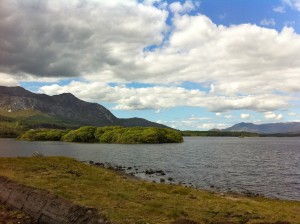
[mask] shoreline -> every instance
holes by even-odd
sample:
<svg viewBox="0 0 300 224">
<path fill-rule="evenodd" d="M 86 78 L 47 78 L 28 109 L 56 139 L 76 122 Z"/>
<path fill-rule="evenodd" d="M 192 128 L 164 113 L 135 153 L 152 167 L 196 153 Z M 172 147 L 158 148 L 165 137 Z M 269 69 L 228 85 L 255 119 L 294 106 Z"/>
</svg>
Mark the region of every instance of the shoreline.
<svg viewBox="0 0 300 224">
<path fill-rule="evenodd" d="M 151 169 L 151 168 L 145 171 L 139 171 L 136 166 L 132 166 L 126 167 L 127 166 L 114 165 L 110 163 L 106 162 L 102 163 L 103 162 L 96 162 L 89 160 L 91 161 L 78 161 L 91 166 L 112 170 L 119 175 L 124 176 L 130 179 L 133 179 L 141 181 L 146 181 L 150 183 L 167 184 L 172 185 L 176 185 L 201 191 L 204 191 L 222 196 L 237 197 L 259 197 L 267 199 L 282 201 L 300 202 L 300 200 L 292 199 L 283 199 L 275 197 L 269 197 L 265 195 L 253 192 L 246 190 L 241 192 L 229 190 L 223 190 L 219 188 L 212 185 L 209 189 L 194 186 L 192 183 L 188 183 L 177 181 L 172 177 L 168 176 L 166 171 L 162 170 Z"/>
<path fill-rule="evenodd" d="M 114 223 L 126 224 L 139 223 L 162 224 L 179 223 L 175 220 L 192 220 L 196 223 L 240 224 L 242 220 L 249 220 L 242 223 L 269 224 L 282 223 L 296 224 L 300 217 L 300 202 L 281 200 L 277 200 L 260 197 L 246 197 L 241 195 L 219 194 L 177 185 L 153 183 L 138 179 L 122 172 L 110 169 L 88 165 L 70 158 L 60 157 L 29 157 L 25 158 L 0 158 L 0 175 L 5 176 L 23 185 L 45 190 L 83 206 L 93 207 L 100 211 Z"/>
<path fill-rule="evenodd" d="M 287 184 L 288 189 L 282 188 L 285 186 L 285 182 L 280 180 L 292 181 L 298 176 L 292 177 L 296 173 L 291 170 L 290 175 L 291 178 L 285 179 L 283 175 L 280 172 L 277 179 L 277 172 L 273 171 L 272 175 L 276 176 L 274 183 L 277 184 L 275 188 L 272 187 L 270 178 L 267 178 L 268 182 L 264 182 L 259 168 L 253 167 L 252 172 L 256 172 L 256 168 L 260 174 L 251 178 L 251 182 L 247 183 L 247 176 L 242 173 L 238 170 L 236 170 L 235 175 L 228 174 L 220 169 L 217 172 L 221 174 L 220 179 L 213 176 L 213 171 L 210 167 L 199 170 L 199 177 L 197 172 L 198 166 L 195 168 L 184 167 L 185 163 L 180 161 L 175 157 L 182 165 L 182 169 L 178 166 L 173 166 L 165 159 L 161 159 L 164 163 L 153 161 L 148 162 L 148 159 L 141 158 L 142 162 L 134 159 L 134 154 L 126 156 L 124 162 L 121 157 L 115 159 L 110 155 L 113 155 L 114 151 L 109 151 L 109 149 L 119 148 L 115 151 L 125 148 L 131 153 L 131 146 L 125 146 L 111 145 L 107 144 L 98 146 L 94 144 L 90 146 L 94 150 L 95 156 L 85 156 L 84 151 L 80 148 L 91 148 L 88 144 L 81 147 L 81 143 L 61 143 L 63 146 L 54 142 L 20 142 L 13 139 L 2 140 L 4 141 L 2 145 L 9 147 L 11 145 L 17 149 L 17 153 L 11 152 L 3 147 L 3 151 L 2 155 L 5 156 L 5 155 L 13 157 L 20 156 L 32 156 L 33 150 L 42 147 L 50 145 L 48 150 L 41 149 L 40 152 L 48 156 L 54 156 L 59 153 L 51 152 L 52 148 L 59 150 L 60 146 L 67 149 L 61 155 L 68 156 L 68 149 L 75 148 L 79 152 L 75 154 L 75 158 L 79 160 L 92 160 L 102 162 L 107 161 L 114 165 L 125 165 L 126 169 L 130 166 L 136 165 L 138 170 L 134 175 L 144 180 L 159 182 L 162 177 L 166 183 L 169 177 L 175 180 L 171 182 L 187 186 L 191 186 L 197 189 L 207 190 L 211 192 L 219 192 L 224 193 L 233 191 L 245 195 L 255 195 L 257 194 L 268 198 L 284 200 L 299 201 L 300 199 L 299 195 L 294 184 Z M 167 176 L 156 176 L 152 177 L 145 174 L 146 169 L 163 169 Z M 103 149 L 104 157 L 100 158 L 102 147 Z M 181 151 L 181 146 L 175 145 L 175 151 L 178 147 Z M 133 146 L 134 149 L 139 150 L 140 146 Z M 165 146 L 150 146 L 150 148 L 154 147 L 156 148 L 163 147 Z M 152 157 L 155 158 L 154 153 L 148 152 Z M 226 168 L 233 170 L 232 166 L 227 166 Z M 205 160 L 202 159 L 202 164 L 206 164 Z M 101 148 L 98 155 L 97 148 Z M 148 146 L 141 146 L 142 149 L 148 147 Z M 242 182 L 236 182 L 239 178 Z M 22 150 L 23 145 L 26 150 Z M 164 156 L 167 154 L 163 150 Z M 258 163 L 266 166 L 262 163 L 258 161 Z M 136 167 L 132 167 L 133 172 Z M 208 178 L 205 177 L 207 172 Z M 208 159 L 207 163 L 211 163 Z M 178 169 L 180 173 L 176 173 Z M 190 169 L 192 172 L 188 173 Z M 191 139 L 190 142 L 194 143 Z M 145 149 L 144 152 L 148 153 Z M 220 154 L 221 159 L 222 154 Z"/>
</svg>

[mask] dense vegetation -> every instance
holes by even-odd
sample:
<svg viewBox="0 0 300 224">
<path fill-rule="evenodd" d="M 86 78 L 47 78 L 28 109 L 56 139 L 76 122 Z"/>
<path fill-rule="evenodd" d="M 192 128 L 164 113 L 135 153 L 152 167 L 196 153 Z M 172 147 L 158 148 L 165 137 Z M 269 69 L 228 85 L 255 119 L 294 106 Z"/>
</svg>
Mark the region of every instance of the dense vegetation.
<svg viewBox="0 0 300 224">
<path fill-rule="evenodd" d="M 119 126 L 98 127 L 90 126 L 84 126 L 74 130 L 62 130 L 46 129 L 30 130 L 24 133 L 20 138 L 25 140 L 40 141 L 55 141 L 78 142 L 84 142 L 115 143 L 127 144 L 146 143 L 179 143 L 183 141 L 181 134 L 175 130 L 165 128 L 147 127 L 131 127 L 127 128 Z"/>
<path fill-rule="evenodd" d="M 36 130 L 30 130 L 21 135 L 21 139 L 25 140 L 36 141 L 60 141 L 64 135 L 65 135 L 69 132 L 66 130 L 47 129 L 40 129 Z"/>
<path fill-rule="evenodd" d="M 95 137 L 95 132 L 97 128 L 92 126 L 83 126 L 78 129 L 70 131 L 66 135 L 62 136 L 61 140 L 63 141 L 70 142 L 97 142 L 96 138 Z"/>
<path fill-rule="evenodd" d="M 209 136 L 226 137 L 257 137 L 261 136 L 257 133 L 243 132 L 238 132 L 220 131 L 180 131 L 180 133 L 184 136 Z"/>
<path fill-rule="evenodd" d="M 178 143 L 183 141 L 183 139 L 179 132 L 174 130 L 165 128 L 147 127 L 133 127 L 127 128 L 116 126 L 118 127 L 101 127 L 96 129 L 95 135 L 99 142 L 106 143 Z"/>
<path fill-rule="evenodd" d="M 94 166 L 90 166 L 68 158 L 58 157 L 32 157 L 30 158 L 0 158 L 0 175 L 5 176 L 26 185 L 44 189 L 80 204 L 97 208 L 109 218 L 114 224 L 153 224 L 157 223 L 162 224 L 171 224 L 174 220 L 183 219 L 195 220 L 195 222 L 177 222 L 175 223 L 224 224 L 256 224 L 269 224 L 282 223 L 299 224 L 300 216 L 300 202 L 275 200 L 258 197 L 245 197 L 233 194 L 217 194 L 176 185 L 160 184 L 141 181 L 117 174 L 115 171 Z"/>
</svg>

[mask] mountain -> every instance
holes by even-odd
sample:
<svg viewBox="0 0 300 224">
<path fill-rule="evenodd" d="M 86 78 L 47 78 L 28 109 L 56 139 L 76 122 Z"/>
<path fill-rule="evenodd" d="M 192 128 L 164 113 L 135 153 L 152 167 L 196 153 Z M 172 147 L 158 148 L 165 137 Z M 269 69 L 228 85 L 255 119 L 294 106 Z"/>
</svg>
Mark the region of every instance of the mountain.
<svg viewBox="0 0 300 224">
<path fill-rule="evenodd" d="M 84 125 L 103 126 L 108 126 L 119 125 L 129 127 L 135 126 L 154 127 L 166 127 L 166 126 L 140 118 L 121 119 L 114 116 L 110 111 L 100 104 L 86 102 L 77 98 L 70 93 L 65 93 L 57 95 L 51 96 L 44 94 L 39 94 L 33 93 L 21 87 L 10 87 L 0 86 L 0 120 L 18 119 L 34 127 L 38 126 L 43 127 L 76 127 Z"/>
<path fill-rule="evenodd" d="M 268 134 L 279 133 L 300 133 L 300 122 L 277 123 L 273 123 L 261 124 L 257 125 L 252 123 L 246 123 L 242 122 L 234 125 L 233 126 L 223 130 L 226 131 L 237 131 L 242 132 L 240 131 L 247 132 L 251 132 Z"/>
</svg>

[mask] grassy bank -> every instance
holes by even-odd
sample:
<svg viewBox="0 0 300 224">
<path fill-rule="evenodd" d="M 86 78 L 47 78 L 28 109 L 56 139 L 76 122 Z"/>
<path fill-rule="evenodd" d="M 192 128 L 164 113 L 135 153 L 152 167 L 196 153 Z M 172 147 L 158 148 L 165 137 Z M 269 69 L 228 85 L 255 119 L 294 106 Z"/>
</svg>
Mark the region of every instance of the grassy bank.
<svg viewBox="0 0 300 224">
<path fill-rule="evenodd" d="M 92 206 L 101 209 L 114 223 L 127 224 L 142 223 L 157 224 L 170 223 L 175 220 L 181 218 L 190 219 L 205 224 L 220 223 L 229 224 L 273 223 L 286 221 L 288 223 L 300 223 L 300 202 L 284 201 L 274 200 L 256 197 L 247 198 L 247 197 L 228 195 L 222 196 L 208 192 L 193 189 L 180 186 L 151 183 L 131 178 L 118 174 L 114 171 L 87 165 L 79 162 L 72 159 L 60 157 L 42 157 L 40 158 L 0 158 L 0 175 L 6 176 L 23 184 L 48 190 L 83 205 Z"/>
</svg>

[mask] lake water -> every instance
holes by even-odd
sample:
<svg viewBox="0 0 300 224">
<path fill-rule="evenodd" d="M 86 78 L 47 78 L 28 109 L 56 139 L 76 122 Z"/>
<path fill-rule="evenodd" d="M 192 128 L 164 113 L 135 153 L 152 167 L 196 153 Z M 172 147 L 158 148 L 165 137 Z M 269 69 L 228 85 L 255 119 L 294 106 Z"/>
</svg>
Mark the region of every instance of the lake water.
<svg viewBox="0 0 300 224">
<path fill-rule="evenodd" d="M 166 172 L 165 179 L 172 177 L 177 182 L 191 184 L 197 188 L 221 191 L 229 191 L 242 192 L 249 191 L 255 193 L 262 194 L 268 197 L 293 200 L 300 200 L 300 138 L 244 138 L 222 137 L 186 137 L 183 144 L 135 145 L 105 144 L 82 144 L 58 142 L 30 142 L 7 139 L 0 139 L 0 157 L 32 156 L 33 152 L 37 151 L 47 156 L 51 156 L 55 155 L 72 157 L 82 161 L 108 162 L 114 165 L 119 165 L 129 167 L 135 166 L 139 172 L 144 172 L 148 169 L 161 170 Z M 149 177 L 141 173 L 136 175 L 153 180 L 157 176 Z"/>
</svg>

